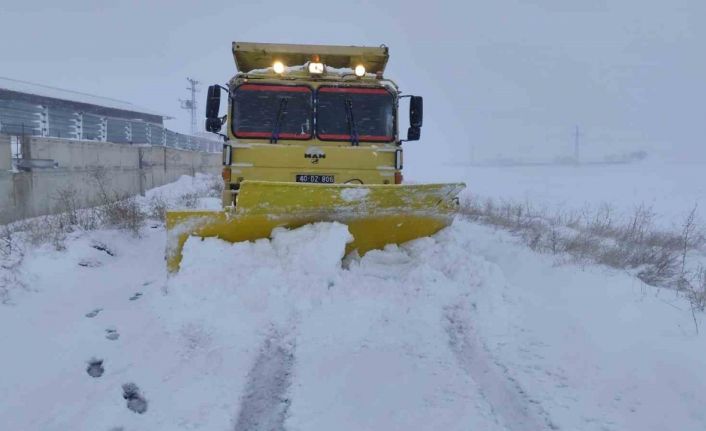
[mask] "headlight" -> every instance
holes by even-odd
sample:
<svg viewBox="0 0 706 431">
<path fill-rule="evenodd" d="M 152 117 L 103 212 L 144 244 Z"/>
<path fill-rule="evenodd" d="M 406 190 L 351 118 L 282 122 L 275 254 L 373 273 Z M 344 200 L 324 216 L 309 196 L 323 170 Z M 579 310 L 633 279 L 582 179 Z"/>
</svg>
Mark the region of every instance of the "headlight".
<svg viewBox="0 0 706 431">
<path fill-rule="evenodd" d="M 364 66 L 363 65 L 359 65 L 355 67 L 355 75 L 359 77 L 361 77 L 365 76 L 366 72 L 366 70 Z"/>
<path fill-rule="evenodd" d="M 273 69 L 275 73 L 280 74 L 284 73 L 285 67 L 283 63 L 279 61 L 275 61 L 273 65 Z"/>
<path fill-rule="evenodd" d="M 310 62 L 308 67 L 310 75 L 311 74 L 323 74 L 324 72 L 324 67 L 323 63 L 317 62 Z"/>
</svg>

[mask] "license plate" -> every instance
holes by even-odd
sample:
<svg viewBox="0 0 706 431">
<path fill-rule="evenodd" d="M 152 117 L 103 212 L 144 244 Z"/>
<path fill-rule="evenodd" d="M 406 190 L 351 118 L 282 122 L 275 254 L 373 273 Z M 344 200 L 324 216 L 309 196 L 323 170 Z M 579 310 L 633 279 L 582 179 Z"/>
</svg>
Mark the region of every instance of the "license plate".
<svg viewBox="0 0 706 431">
<path fill-rule="evenodd" d="M 334 184 L 334 175 L 326 175 L 304 174 L 296 174 L 296 182 L 307 183 L 319 183 Z"/>
</svg>

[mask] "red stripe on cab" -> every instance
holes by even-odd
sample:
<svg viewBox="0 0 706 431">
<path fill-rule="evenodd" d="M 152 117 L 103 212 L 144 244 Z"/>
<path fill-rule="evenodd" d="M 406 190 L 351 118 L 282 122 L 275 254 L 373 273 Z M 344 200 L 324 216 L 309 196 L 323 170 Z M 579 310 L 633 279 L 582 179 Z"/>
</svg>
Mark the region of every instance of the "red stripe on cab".
<svg viewBox="0 0 706 431">
<path fill-rule="evenodd" d="M 237 90 L 256 91 L 265 91 L 288 92 L 311 92 L 311 89 L 309 87 L 299 86 L 290 86 L 272 85 L 250 84 L 243 84 L 237 88 Z"/>
<path fill-rule="evenodd" d="M 365 94 L 370 94 L 391 95 L 387 90 L 380 88 L 371 88 L 349 87 L 322 87 L 317 90 L 323 93 L 342 93 Z"/>
</svg>

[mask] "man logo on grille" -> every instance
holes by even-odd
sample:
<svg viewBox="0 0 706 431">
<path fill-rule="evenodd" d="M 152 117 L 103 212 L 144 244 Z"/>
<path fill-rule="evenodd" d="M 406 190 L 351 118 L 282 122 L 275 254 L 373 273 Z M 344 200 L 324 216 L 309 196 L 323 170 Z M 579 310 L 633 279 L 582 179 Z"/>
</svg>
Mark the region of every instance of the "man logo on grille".
<svg viewBox="0 0 706 431">
<path fill-rule="evenodd" d="M 306 151 L 304 155 L 305 160 L 306 159 L 311 159 L 311 163 L 314 164 L 318 164 L 320 159 L 324 159 L 326 156 L 323 150 L 317 147 L 309 147 Z"/>
</svg>

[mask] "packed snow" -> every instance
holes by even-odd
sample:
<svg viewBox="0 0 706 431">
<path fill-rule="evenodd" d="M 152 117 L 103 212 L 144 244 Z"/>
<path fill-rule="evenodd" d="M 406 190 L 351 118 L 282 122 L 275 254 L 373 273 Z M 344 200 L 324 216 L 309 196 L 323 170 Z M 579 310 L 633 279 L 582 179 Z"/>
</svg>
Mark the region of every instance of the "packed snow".
<svg viewBox="0 0 706 431">
<path fill-rule="evenodd" d="M 293 230 L 277 229 L 269 239 L 232 244 L 215 239 L 188 239 L 180 273 L 167 278 L 164 259 L 165 231 L 159 222 L 149 222 L 137 238 L 116 229 L 73 233 L 62 251 L 48 245 L 27 250 L 18 272 L 28 289 L 13 291 L 11 304 L 0 306 L 0 421 L 7 430 L 399 430 L 701 430 L 706 429 L 706 377 L 704 337 L 696 332 L 688 304 L 671 292 L 648 287 L 628 274 L 599 267 L 557 264 L 555 258 L 536 254 L 508 234 L 459 219 L 434 236 L 358 256 L 343 254 L 351 235 L 342 223 L 317 223 Z M 208 178 L 199 175 L 150 191 L 143 204 L 157 196 L 172 202 L 189 193 L 205 194 Z M 218 208 L 216 198 L 201 198 L 196 205 L 202 208 Z"/>
<path fill-rule="evenodd" d="M 346 188 L 341 191 L 341 197 L 344 201 L 349 202 L 358 201 L 366 198 L 369 193 L 370 189 L 360 188 Z"/>
</svg>

